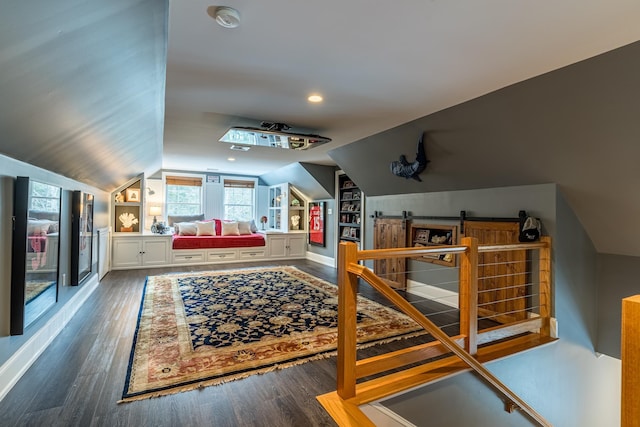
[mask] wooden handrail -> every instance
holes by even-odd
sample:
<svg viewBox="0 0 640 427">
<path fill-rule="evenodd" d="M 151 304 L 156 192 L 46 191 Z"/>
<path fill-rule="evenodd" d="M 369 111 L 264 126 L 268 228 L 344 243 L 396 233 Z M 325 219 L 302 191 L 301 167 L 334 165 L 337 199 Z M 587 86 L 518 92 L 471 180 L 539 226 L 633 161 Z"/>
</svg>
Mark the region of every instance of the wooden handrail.
<svg viewBox="0 0 640 427">
<path fill-rule="evenodd" d="M 542 237 L 540 242 L 508 245 L 478 245 L 476 238 L 464 237 L 459 245 L 383 249 L 359 251 L 354 243 L 341 243 L 339 247 L 338 290 L 339 297 L 338 312 L 338 327 L 337 388 L 334 399 L 327 394 L 318 398 L 334 417 L 339 413 L 341 426 L 367 425 L 366 417 L 357 408 L 357 402 L 367 402 L 374 396 L 380 398 L 426 381 L 442 377 L 458 369 L 471 369 L 481 377 L 505 399 L 507 410 L 519 408 L 541 426 L 551 426 L 546 420 L 484 367 L 481 361 L 487 362 L 487 355 L 502 352 L 497 348 L 511 348 L 515 352 L 554 341 L 550 336 L 551 294 L 551 243 L 549 237 Z M 444 253 L 459 255 L 459 286 L 460 336 L 450 337 L 368 268 L 358 263 L 363 260 L 373 260 L 395 258 L 411 258 Z M 501 325 L 478 331 L 478 273 L 480 252 L 496 252 L 538 249 L 539 281 L 539 315 L 526 320 L 510 321 Z M 436 341 L 357 361 L 356 333 L 357 299 L 359 277 L 367 282 L 400 310 L 415 321 L 434 337 Z M 435 366 L 433 361 L 419 365 L 425 368 L 412 367 L 358 384 L 359 379 L 452 353 L 449 359 L 446 371 L 430 372 Z M 534 334 L 522 335 L 529 332 Z"/>
<path fill-rule="evenodd" d="M 412 305 L 405 300 L 370 270 L 367 267 L 357 264 L 352 263 L 347 265 L 347 271 L 365 280 L 388 299 L 392 302 L 403 312 L 419 324 L 450 351 L 460 358 L 466 365 L 470 367 L 483 378 L 501 394 L 515 404 L 523 411 L 536 421 L 543 426 L 553 426 L 546 419 L 525 402 L 521 398 L 505 385 L 470 354 L 460 347 L 446 334 Z M 337 394 L 341 395 L 339 389 Z"/>
</svg>

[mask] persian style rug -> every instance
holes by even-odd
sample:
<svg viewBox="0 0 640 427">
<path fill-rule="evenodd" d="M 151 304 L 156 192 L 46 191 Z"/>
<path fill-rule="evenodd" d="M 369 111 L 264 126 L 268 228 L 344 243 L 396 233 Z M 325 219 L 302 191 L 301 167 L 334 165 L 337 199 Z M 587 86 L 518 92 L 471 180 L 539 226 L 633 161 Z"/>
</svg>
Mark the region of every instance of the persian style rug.
<svg viewBox="0 0 640 427">
<path fill-rule="evenodd" d="M 48 280 L 44 281 L 27 281 L 25 287 L 25 304 L 29 303 L 33 300 L 51 287 L 55 285 L 55 282 Z"/>
<path fill-rule="evenodd" d="M 334 355 L 337 347 L 337 286 L 292 267 L 266 267 L 266 268 L 171 274 L 147 277 L 121 402 L 144 399 L 222 383 Z M 422 334 L 421 328 L 404 314 L 359 296 L 358 303 L 358 341 L 360 348 Z"/>
</svg>

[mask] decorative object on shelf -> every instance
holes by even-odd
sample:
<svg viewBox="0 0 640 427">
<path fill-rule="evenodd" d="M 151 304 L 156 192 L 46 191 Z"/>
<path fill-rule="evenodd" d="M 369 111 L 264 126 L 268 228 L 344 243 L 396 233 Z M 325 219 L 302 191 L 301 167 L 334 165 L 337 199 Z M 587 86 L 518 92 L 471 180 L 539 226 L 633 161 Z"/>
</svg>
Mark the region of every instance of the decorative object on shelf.
<svg viewBox="0 0 640 427">
<path fill-rule="evenodd" d="M 262 216 L 260 219 L 261 227 L 263 231 L 265 228 L 265 224 L 266 224 L 268 220 L 267 216 Z"/>
<path fill-rule="evenodd" d="M 299 229 L 300 217 L 299 215 L 292 215 L 291 218 L 292 230 L 297 230 Z"/>
<path fill-rule="evenodd" d="M 122 227 L 120 229 L 121 232 L 132 232 L 133 230 L 133 225 L 138 224 L 138 219 L 131 213 L 124 213 L 119 216 L 120 223 L 121 222 L 122 223 Z"/>
<path fill-rule="evenodd" d="M 529 216 L 523 222 L 519 236 L 519 242 L 529 242 L 536 241 L 539 239 L 541 231 L 541 223 L 539 219 Z"/>
<path fill-rule="evenodd" d="M 417 147 L 416 160 L 410 164 L 404 155 L 401 155 L 398 161 L 391 162 L 390 167 L 392 173 L 397 176 L 406 178 L 407 179 L 412 178 L 422 183 L 422 179 L 418 175 L 426 169 L 427 165 L 430 161 L 427 159 L 424 147 L 424 132 L 418 142 Z"/>
<path fill-rule="evenodd" d="M 125 201 L 123 194 L 120 192 L 119 192 L 115 194 L 115 202 L 117 203 L 121 203 Z"/>
<path fill-rule="evenodd" d="M 300 201 L 298 199 L 294 198 L 292 198 L 291 202 L 291 206 L 295 206 L 296 207 L 300 206 Z"/>
<path fill-rule="evenodd" d="M 168 225 L 167 227 L 164 222 L 159 221 L 154 223 L 151 226 L 151 232 L 155 234 L 165 234 L 169 229 Z"/>
<path fill-rule="evenodd" d="M 411 245 L 415 247 L 437 246 L 448 245 L 453 245 L 457 244 L 457 227 L 453 225 L 435 224 L 411 224 Z M 449 253 L 441 254 L 426 255 L 416 258 L 416 260 L 428 262 L 450 267 L 456 266 L 456 258 L 454 254 Z"/>
<path fill-rule="evenodd" d="M 126 202 L 140 202 L 140 189 L 129 188 L 125 190 L 125 194 Z"/>
</svg>

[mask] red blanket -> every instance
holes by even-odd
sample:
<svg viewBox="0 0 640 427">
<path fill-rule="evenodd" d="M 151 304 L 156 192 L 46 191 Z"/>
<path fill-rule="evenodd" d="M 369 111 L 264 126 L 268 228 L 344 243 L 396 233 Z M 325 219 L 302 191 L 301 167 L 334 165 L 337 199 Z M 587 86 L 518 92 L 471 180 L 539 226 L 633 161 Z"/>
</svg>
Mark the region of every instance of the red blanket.
<svg viewBox="0 0 640 427">
<path fill-rule="evenodd" d="M 173 241 L 172 245 L 173 249 L 197 249 L 220 248 L 227 248 L 250 247 L 265 246 L 265 240 L 262 234 L 255 233 L 250 235 L 230 236 L 185 236 L 173 235 Z"/>
</svg>

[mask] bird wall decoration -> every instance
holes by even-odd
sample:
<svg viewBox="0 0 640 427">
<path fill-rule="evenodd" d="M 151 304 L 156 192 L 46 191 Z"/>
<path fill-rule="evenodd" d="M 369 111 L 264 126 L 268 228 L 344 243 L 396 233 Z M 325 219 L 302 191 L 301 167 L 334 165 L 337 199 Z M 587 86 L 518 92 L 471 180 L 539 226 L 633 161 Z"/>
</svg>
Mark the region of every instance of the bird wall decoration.
<svg viewBox="0 0 640 427">
<path fill-rule="evenodd" d="M 416 160 L 411 163 L 408 162 L 405 155 L 401 155 L 398 161 L 392 161 L 390 165 L 390 170 L 394 175 L 408 179 L 411 178 L 421 182 L 423 182 L 419 176 L 426 168 L 428 163 L 431 162 L 427 159 L 424 144 L 424 132 L 417 144 Z"/>
</svg>

